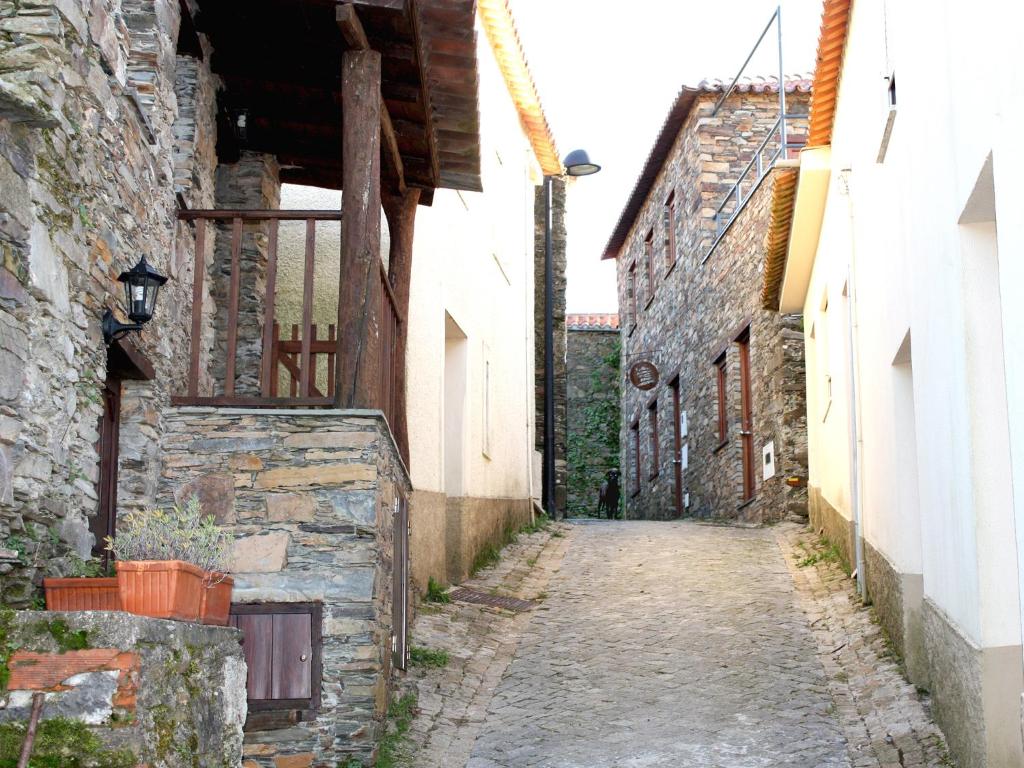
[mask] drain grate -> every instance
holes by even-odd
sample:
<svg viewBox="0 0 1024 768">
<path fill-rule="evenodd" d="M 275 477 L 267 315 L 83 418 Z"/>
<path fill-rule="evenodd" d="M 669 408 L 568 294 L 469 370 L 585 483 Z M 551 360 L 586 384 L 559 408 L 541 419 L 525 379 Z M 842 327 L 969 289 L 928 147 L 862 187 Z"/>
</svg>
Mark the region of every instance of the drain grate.
<svg viewBox="0 0 1024 768">
<path fill-rule="evenodd" d="M 457 601 L 488 606 L 516 612 L 526 611 L 535 607 L 537 603 L 533 601 L 492 594 L 463 587 L 459 587 L 449 593 L 452 599 Z"/>
</svg>

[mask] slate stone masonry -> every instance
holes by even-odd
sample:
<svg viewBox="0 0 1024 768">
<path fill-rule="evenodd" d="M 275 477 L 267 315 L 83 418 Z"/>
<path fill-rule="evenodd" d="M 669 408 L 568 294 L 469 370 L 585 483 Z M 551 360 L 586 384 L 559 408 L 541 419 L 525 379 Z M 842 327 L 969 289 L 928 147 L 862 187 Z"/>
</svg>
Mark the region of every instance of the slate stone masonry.
<svg viewBox="0 0 1024 768">
<path fill-rule="evenodd" d="M 735 91 L 716 115 L 710 114 L 719 95 L 714 88 L 700 92 L 617 259 L 619 300 L 622 311 L 622 420 L 620 430 L 623 492 L 629 517 L 654 519 L 676 517 L 674 418 L 670 382 L 678 374 L 682 409 L 686 419 L 683 462 L 682 515 L 762 523 L 780 520 L 790 514 L 806 518 L 806 427 L 802 324 L 800 316 L 782 316 L 759 309 L 758 300 L 775 170 L 769 173 L 715 247 L 715 210 L 778 117 L 778 92 Z M 741 432 L 740 362 L 736 338 L 749 328 L 755 490 L 753 500 L 743 503 Z M 627 378 L 632 362 L 650 358 L 662 375 L 657 389 L 645 392 L 630 385 Z M 719 441 L 716 359 L 725 353 L 727 440 Z M 665 205 L 671 194 L 675 196 L 676 261 L 666 258 Z M 659 463 L 652 467 L 650 404 L 657 404 Z M 633 495 L 635 469 L 633 422 L 640 424 L 640 492 Z M 774 445 L 775 476 L 763 479 L 762 449 Z M 789 112 L 807 112 L 807 92 L 788 93 Z M 627 293 L 630 266 L 635 265 L 637 279 L 636 316 L 632 318 L 633 299 Z M 645 239 L 653 231 L 653 282 L 647 279 Z M 804 132 L 799 120 L 790 126 L 791 136 Z M 785 483 L 788 477 L 796 478 L 797 488 Z"/>
<path fill-rule="evenodd" d="M 234 603 L 283 602 L 322 602 L 323 672 L 322 705 L 317 719 L 282 730 L 252 731 L 246 736 L 246 766 L 333 765 L 353 755 L 369 756 L 387 703 L 391 664 L 393 517 L 397 494 L 410 494 L 411 487 L 383 418 L 374 412 L 181 408 L 166 413 L 165 462 L 159 500 L 165 504 L 198 495 L 206 510 L 238 535 L 233 554 Z"/>
<path fill-rule="evenodd" d="M 566 359 L 567 381 L 567 509 L 570 516 L 596 515 L 599 489 L 608 471 L 619 468 L 619 337 L 618 329 L 583 328 L 570 325 L 567 331 L 567 355 Z"/>
<path fill-rule="evenodd" d="M 140 763 L 155 768 L 178 768 L 182 766 L 237 766 L 241 758 L 245 701 L 246 670 L 237 630 L 141 617 L 117 612 L 83 612 L 63 613 L 26 611 L 6 613 L 2 619 L 10 676 L 0 705 L 0 721 L 28 720 L 33 693 L 45 693 L 43 720 L 58 717 L 83 721 L 109 749 L 130 751 Z M 74 636 L 79 647 L 70 649 L 58 639 Z M 89 755 L 75 755 L 88 761 Z"/>
</svg>

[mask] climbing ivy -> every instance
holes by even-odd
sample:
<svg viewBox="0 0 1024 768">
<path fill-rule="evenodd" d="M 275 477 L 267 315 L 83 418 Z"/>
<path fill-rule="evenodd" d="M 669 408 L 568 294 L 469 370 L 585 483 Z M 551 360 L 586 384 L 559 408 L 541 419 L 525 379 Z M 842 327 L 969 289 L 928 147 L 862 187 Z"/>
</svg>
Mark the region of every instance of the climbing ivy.
<svg viewBox="0 0 1024 768">
<path fill-rule="evenodd" d="M 567 511 L 570 516 L 597 516 L 598 491 L 607 471 L 618 468 L 620 415 L 619 390 L 620 343 L 617 339 L 613 348 L 591 372 L 586 396 L 570 404 L 572 429 L 567 433 L 567 478 L 568 492 Z"/>
</svg>

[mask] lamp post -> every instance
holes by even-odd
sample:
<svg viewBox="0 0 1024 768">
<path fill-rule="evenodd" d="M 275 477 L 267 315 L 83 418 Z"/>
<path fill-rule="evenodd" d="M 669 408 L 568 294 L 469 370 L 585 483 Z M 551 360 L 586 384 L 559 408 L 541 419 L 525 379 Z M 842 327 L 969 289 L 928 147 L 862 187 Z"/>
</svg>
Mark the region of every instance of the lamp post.
<svg viewBox="0 0 1024 768">
<path fill-rule="evenodd" d="M 132 323 L 124 324 L 117 320 L 109 308 L 105 310 L 102 320 L 102 327 L 105 343 L 109 346 L 113 341 L 122 337 L 132 331 L 138 331 L 153 317 L 159 288 L 169 279 L 150 266 L 143 255 L 137 264 L 129 270 L 122 272 L 117 279 L 124 285 L 127 314 Z"/>
<path fill-rule="evenodd" d="M 554 275 L 552 238 L 552 175 L 544 175 L 545 238 L 545 296 L 544 319 L 544 420 L 542 482 L 542 500 L 545 511 L 553 518 L 559 517 L 556 505 L 555 480 L 554 371 L 553 289 Z M 563 162 L 565 175 L 572 177 L 592 175 L 600 170 L 600 166 L 593 163 L 585 150 L 578 149 L 568 153 Z"/>
</svg>

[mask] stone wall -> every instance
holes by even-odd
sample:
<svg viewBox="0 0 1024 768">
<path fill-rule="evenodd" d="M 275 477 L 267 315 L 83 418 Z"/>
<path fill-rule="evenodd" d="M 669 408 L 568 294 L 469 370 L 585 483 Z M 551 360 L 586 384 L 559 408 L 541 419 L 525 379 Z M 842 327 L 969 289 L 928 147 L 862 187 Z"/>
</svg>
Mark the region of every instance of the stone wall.
<svg viewBox="0 0 1024 768">
<path fill-rule="evenodd" d="M 99 325 L 104 307 L 119 308 L 124 300 L 116 276 L 143 256 L 171 279 L 162 291 L 156 317 L 133 341 L 156 368 L 155 380 L 133 384 L 125 393 L 119 502 L 123 508 L 152 502 L 159 474 L 156 448 L 162 428 L 161 407 L 184 378 L 191 302 L 192 238 L 189 227 L 176 223 L 177 191 L 191 207 L 210 207 L 214 153 L 213 88 L 206 63 L 176 55 L 180 3 L 167 0 L 94 0 L 90 3 L 49 0 L 14 2 L 0 0 L 0 550 L 0 601 L 19 607 L 30 602 L 43 571 L 61 572 L 69 550 L 86 557 L 92 544 L 87 519 L 97 507 L 98 459 L 95 448 L 107 359 Z"/>
<path fill-rule="evenodd" d="M 620 343 L 618 330 L 581 329 L 570 327 L 567 332 L 567 511 L 570 516 L 596 515 L 599 489 L 609 470 L 619 468 L 620 379 L 619 370 Z"/>
<path fill-rule="evenodd" d="M 117 612 L 86 612 L 64 613 L 26 611 L 2 615 L 2 634 L 9 677 L 0 708 L 0 723 L 25 722 L 29 716 L 34 692 L 45 692 L 43 721 L 59 718 L 81 722 L 104 744 L 99 749 L 132 754 L 135 763 L 157 768 L 183 768 L 196 765 L 224 768 L 239 765 L 242 751 L 242 728 L 246 715 L 245 683 L 246 671 L 237 630 L 145 618 Z M 82 760 L 98 757 L 87 753 L 85 743 L 71 745 Z"/>
<path fill-rule="evenodd" d="M 758 301 L 775 172 L 770 172 L 715 247 L 714 211 L 778 116 L 776 93 L 734 92 L 714 118 L 710 115 L 718 93 L 700 93 L 617 260 L 619 300 L 623 313 L 621 455 L 624 493 L 629 517 L 666 518 L 677 515 L 674 466 L 674 419 L 670 383 L 677 374 L 689 433 L 683 439 L 688 467 L 683 471 L 682 514 L 762 523 L 778 520 L 790 514 L 806 517 L 806 489 L 786 485 L 787 476 L 806 477 L 806 430 L 802 325 L 800 316 L 781 316 L 760 309 Z M 753 500 L 743 504 L 738 336 L 749 327 L 755 488 Z M 643 358 L 652 359 L 662 374 L 657 388 L 645 393 L 625 380 L 631 363 Z M 727 441 L 719 441 L 716 360 L 725 353 Z M 671 194 L 675 200 L 675 260 L 668 258 L 664 206 Z M 630 427 L 639 422 L 641 468 L 638 494 L 632 495 L 635 462 Z M 650 405 L 657 404 L 659 463 L 652 467 Z M 763 480 L 762 448 L 774 445 L 775 475 Z M 636 317 L 631 320 L 633 300 L 627 293 L 629 269 L 635 264 L 637 278 Z M 645 239 L 653 232 L 653 280 L 647 280 Z M 806 111 L 807 93 L 791 93 L 790 111 Z"/>
<path fill-rule="evenodd" d="M 552 182 L 552 256 L 554 277 L 553 292 L 555 448 L 556 483 L 555 492 L 557 509 L 564 513 L 566 506 L 566 337 L 566 251 L 567 235 L 565 219 L 566 181 L 555 177 Z M 535 265 L 534 321 L 535 333 L 535 392 L 536 424 L 535 449 L 542 452 L 544 448 L 544 379 L 545 341 L 544 330 L 546 285 L 545 280 L 545 218 L 544 185 L 536 188 L 534 205 Z"/>
<path fill-rule="evenodd" d="M 166 412 L 165 458 L 160 500 L 166 504 L 196 494 L 221 525 L 232 527 L 237 536 L 231 569 L 235 578 L 234 603 L 318 602 L 323 604 L 323 670 L 322 705 L 317 719 L 282 730 L 252 731 L 246 737 L 247 766 L 308 766 L 343 762 L 350 754 L 370 755 L 386 705 L 390 679 L 393 522 L 396 495 L 410 493 L 409 482 L 383 418 L 374 412 L 181 408 Z"/>
</svg>

